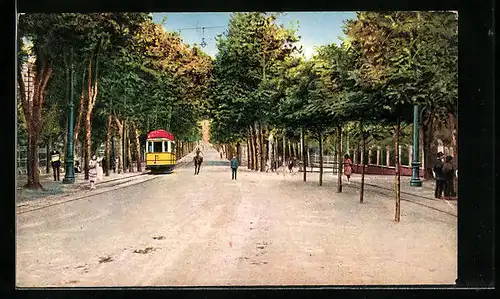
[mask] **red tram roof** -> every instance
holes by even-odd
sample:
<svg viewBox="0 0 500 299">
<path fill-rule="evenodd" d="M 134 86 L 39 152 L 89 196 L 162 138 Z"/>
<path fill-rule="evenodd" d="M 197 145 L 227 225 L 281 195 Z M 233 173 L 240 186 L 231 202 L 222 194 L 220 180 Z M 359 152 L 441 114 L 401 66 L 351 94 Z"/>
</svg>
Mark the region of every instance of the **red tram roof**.
<svg viewBox="0 0 500 299">
<path fill-rule="evenodd" d="M 166 138 L 166 139 L 174 141 L 174 135 L 164 130 L 156 130 L 148 133 L 147 138 L 147 139 L 156 138 Z"/>
</svg>

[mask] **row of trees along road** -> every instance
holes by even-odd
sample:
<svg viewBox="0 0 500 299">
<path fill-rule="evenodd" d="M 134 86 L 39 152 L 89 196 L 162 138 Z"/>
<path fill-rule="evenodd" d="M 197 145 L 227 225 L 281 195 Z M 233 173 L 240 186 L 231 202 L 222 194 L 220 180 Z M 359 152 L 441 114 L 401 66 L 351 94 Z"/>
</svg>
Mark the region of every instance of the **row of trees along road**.
<svg viewBox="0 0 500 299">
<path fill-rule="evenodd" d="M 367 141 L 387 138 L 388 134 L 392 135 L 397 150 L 402 127 L 412 123 L 412 105 L 424 106 L 422 126 L 426 170 L 424 175 L 429 179 L 436 146 L 434 140 L 435 128 L 445 126 L 450 130 L 455 150 L 457 131 L 457 15 L 451 12 L 360 12 L 354 20 L 347 20 L 342 28 L 346 37 L 340 45 L 333 44 L 321 46 L 309 60 L 301 56 L 300 38 L 292 25 L 289 29 L 277 23 L 277 13 L 232 13 L 227 32 L 217 38 L 218 53 L 214 61 L 198 48 L 185 45 L 177 34 L 166 32 L 161 24 L 154 24 L 149 13 L 23 14 L 18 17 L 18 72 L 20 123 L 21 136 L 26 132 L 28 147 L 28 188 L 39 188 L 37 147 L 54 139 L 65 140 L 66 108 L 70 93 L 69 69 L 73 66 L 76 105 L 75 146 L 82 140 L 86 177 L 90 153 L 104 140 L 106 145 L 106 162 L 110 161 L 110 138 L 115 135 L 119 147 L 124 144 L 126 157 L 119 157 L 118 171 L 132 170 L 132 160 L 140 161 L 140 137 L 150 130 L 162 128 L 172 131 L 178 140 L 177 154 L 181 156 L 194 148 L 193 141 L 200 139 L 199 120 L 211 118 L 211 135 L 213 140 L 228 153 L 241 155 L 241 144 L 248 144 L 249 169 L 264 171 L 267 159 L 298 157 L 306 164 L 304 148 L 313 143 L 318 143 L 321 163 L 325 140 L 336 140 L 337 154 L 342 157 L 344 135 L 348 135 L 364 149 Z M 34 60 L 32 93 L 26 93 L 27 79 L 21 69 L 30 57 Z M 399 158 L 396 154 L 396 207 L 395 220 L 399 222 Z M 342 165 L 338 166 L 337 192 L 342 192 Z M 362 172 L 361 203 L 364 195 L 364 174 Z M 323 179 L 323 168 L 320 162 L 319 185 Z M 275 142 L 267 143 L 271 133 Z"/>
<path fill-rule="evenodd" d="M 48 144 L 51 138 L 65 140 L 70 83 L 69 69 L 73 66 L 75 96 L 72 100 L 76 105 L 76 115 L 74 135 L 75 145 L 83 143 L 85 178 L 88 178 L 88 165 L 91 152 L 97 150 L 97 145 L 105 141 L 107 166 L 109 176 L 111 137 L 115 135 L 119 147 L 124 144 L 126 157 L 121 156 L 122 150 L 118 149 L 119 159 L 118 171 L 132 171 L 132 160 L 140 161 L 140 137 L 152 129 L 167 129 L 175 135 L 178 141 L 177 154 L 181 156 L 193 149 L 193 142 L 199 138 L 198 121 L 206 116 L 206 107 L 203 103 L 212 71 L 212 59 L 196 47 L 190 47 L 184 44 L 178 35 L 164 31 L 163 25 L 153 23 L 151 15 L 146 13 L 100 13 L 80 14 L 64 13 L 60 14 L 18 14 L 18 97 L 21 114 L 18 120 L 21 137 L 26 136 L 28 147 L 27 188 L 42 188 L 39 178 L 37 149 L 42 144 Z M 35 60 L 29 68 L 33 76 L 33 91 L 29 91 L 28 76 L 22 70 L 23 66 L 30 66 L 28 59 Z M 136 162 L 137 170 L 141 170 L 141 164 Z"/>
<path fill-rule="evenodd" d="M 399 146 L 401 127 L 413 123 L 413 105 L 424 107 L 422 125 L 427 179 L 430 175 L 435 152 L 434 133 L 437 126 L 446 125 L 451 132 L 456 150 L 457 116 L 457 59 L 458 55 L 457 16 L 452 12 L 359 12 L 356 19 L 346 21 L 343 28 L 346 37 L 340 45 L 333 44 L 320 47 L 312 58 L 307 60 L 300 56 L 299 38 L 295 30 L 278 24 L 276 13 L 233 13 L 227 32 L 217 39 L 218 53 L 215 60 L 208 101 L 212 120 L 211 135 L 218 145 L 230 153 L 241 155 L 240 145 L 246 143 L 248 147 L 248 168 L 264 172 L 266 159 L 277 156 L 286 157 L 286 139 L 292 156 L 295 151 L 290 145 L 306 144 L 314 139 L 319 143 L 320 165 L 319 185 L 322 185 L 323 173 L 322 161 L 323 144 L 326 137 L 333 135 L 337 141 L 338 155 L 342 157 L 342 141 L 345 133 L 359 140 L 363 149 L 367 139 L 385 138 L 387 134 L 392 134 L 395 148 Z M 400 188 L 399 157 L 396 150 L 395 203 L 395 220 L 400 221 Z M 271 157 L 267 157 L 269 133 L 277 137 L 271 150 Z M 342 193 L 342 165 L 339 165 L 337 191 Z M 364 201 L 364 168 L 363 164 L 360 201 Z M 303 147 L 297 156 L 305 161 Z"/>
</svg>

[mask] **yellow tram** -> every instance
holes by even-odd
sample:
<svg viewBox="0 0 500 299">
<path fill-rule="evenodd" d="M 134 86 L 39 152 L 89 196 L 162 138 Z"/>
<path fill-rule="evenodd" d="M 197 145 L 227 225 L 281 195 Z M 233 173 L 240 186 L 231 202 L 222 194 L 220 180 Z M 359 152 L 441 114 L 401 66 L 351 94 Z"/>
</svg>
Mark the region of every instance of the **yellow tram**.
<svg viewBox="0 0 500 299">
<path fill-rule="evenodd" d="M 172 172 L 176 164 L 175 144 L 174 137 L 171 133 L 163 130 L 155 130 L 148 133 L 146 143 L 146 169 L 154 173 L 159 172 Z"/>
</svg>

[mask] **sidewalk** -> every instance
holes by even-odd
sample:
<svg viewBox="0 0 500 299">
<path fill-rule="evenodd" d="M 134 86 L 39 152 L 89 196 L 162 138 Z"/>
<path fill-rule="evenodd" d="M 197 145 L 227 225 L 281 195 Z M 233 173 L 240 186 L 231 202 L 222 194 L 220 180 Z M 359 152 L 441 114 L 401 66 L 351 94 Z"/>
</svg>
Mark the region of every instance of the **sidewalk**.
<svg viewBox="0 0 500 299">
<path fill-rule="evenodd" d="M 16 179 L 16 184 L 17 188 L 16 193 L 16 204 L 43 199 L 51 199 L 71 195 L 85 190 L 89 190 L 90 185 L 89 181 L 84 179 L 84 173 L 79 173 L 75 174 L 75 184 L 63 184 L 64 173 L 60 173 L 60 181 L 54 181 L 52 173 L 46 174 L 40 174 L 40 182 L 44 189 L 35 189 L 35 190 L 23 188 L 23 187 L 27 182 L 27 175 L 18 175 Z M 109 176 L 103 176 L 102 180 L 97 182 L 97 186 L 103 185 L 105 186 L 111 184 L 112 182 L 142 175 L 146 173 L 146 171 L 138 172 L 127 172 L 119 174 L 111 171 Z"/>
<path fill-rule="evenodd" d="M 410 186 L 411 177 L 404 177 L 402 176 L 400 180 L 401 184 L 401 189 L 402 195 L 406 194 L 415 196 L 419 197 L 423 199 L 436 200 L 434 196 L 435 180 L 426 180 L 422 179 L 422 187 L 414 187 Z M 390 175 L 365 175 L 365 185 L 374 185 L 383 188 L 387 189 L 394 190 L 395 186 L 395 177 Z M 352 183 L 353 182 L 361 183 L 361 175 L 355 174 L 351 179 Z M 457 204 L 457 200 L 452 199 L 449 203 Z M 342 181 L 345 181 L 345 176 Z"/>
</svg>

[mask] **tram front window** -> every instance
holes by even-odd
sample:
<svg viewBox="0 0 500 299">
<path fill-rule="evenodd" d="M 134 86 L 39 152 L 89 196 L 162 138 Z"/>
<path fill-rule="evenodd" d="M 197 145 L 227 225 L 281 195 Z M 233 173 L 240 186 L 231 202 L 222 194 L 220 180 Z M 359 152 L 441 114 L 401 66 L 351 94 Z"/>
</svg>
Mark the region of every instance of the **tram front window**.
<svg viewBox="0 0 500 299">
<path fill-rule="evenodd" d="M 154 142 L 153 149 L 154 151 L 152 152 L 162 152 L 163 150 L 162 146 L 162 142 Z"/>
</svg>

